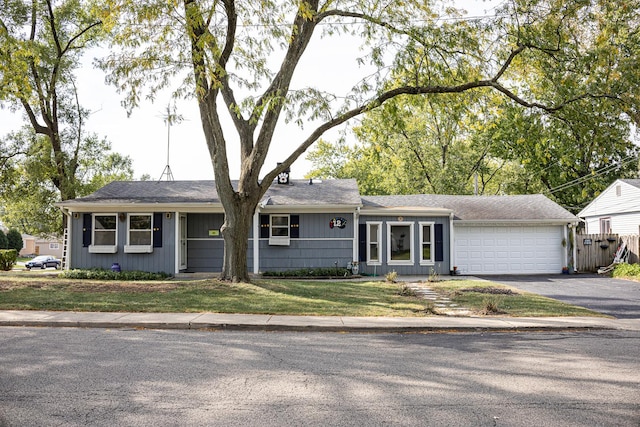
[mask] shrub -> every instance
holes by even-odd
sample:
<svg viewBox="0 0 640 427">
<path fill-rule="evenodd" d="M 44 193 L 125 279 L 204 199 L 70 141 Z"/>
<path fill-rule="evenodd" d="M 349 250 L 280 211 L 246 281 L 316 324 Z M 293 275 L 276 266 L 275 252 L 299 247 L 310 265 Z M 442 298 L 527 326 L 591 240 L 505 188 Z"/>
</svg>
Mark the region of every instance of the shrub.
<svg viewBox="0 0 640 427">
<path fill-rule="evenodd" d="M 428 278 L 428 282 L 432 283 L 439 282 L 440 280 L 440 276 L 432 266 L 430 269 L 430 272 Z"/>
<path fill-rule="evenodd" d="M 10 229 L 6 236 L 8 241 L 8 248 L 10 249 L 14 249 L 19 253 L 21 249 L 22 251 L 23 246 L 23 242 L 22 237 L 19 231 L 15 229 Z"/>
<path fill-rule="evenodd" d="M 398 274 L 395 270 L 391 270 L 393 271 L 388 272 L 385 276 L 386 281 L 391 283 L 395 283 L 397 282 Z"/>
<path fill-rule="evenodd" d="M 405 284 L 398 286 L 398 295 L 411 297 L 415 297 L 417 295 L 414 289 L 409 286 Z"/>
<path fill-rule="evenodd" d="M 265 277 L 295 278 L 308 277 L 345 277 L 351 275 L 351 271 L 345 268 L 325 267 L 327 268 L 309 268 L 292 270 L 278 271 L 266 271 L 261 274 Z"/>
<path fill-rule="evenodd" d="M 0 269 L 4 271 L 10 271 L 16 263 L 17 257 L 17 251 L 14 249 L 2 249 L 0 252 Z"/>
<path fill-rule="evenodd" d="M 1 229 L 0 231 L 0 249 L 8 249 L 8 240 L 6 235 Z"/>
<path fill-rule="evenodd" d="M 156 273 L 140 271 L 126 271 L 116 272 L 104 269 L 90 269 L 88 270 L 71 270 L 62 274 L 62 277 L 70 279 L 91 280 L 110 280 L 133 281 L 146 281 L 163 280 L 172 276 L 164 272 L 158 272 Z"/>
<path fill-rule="evenodd" d="M 434 301 L 427 301 L 424 308 L 423 312 L 426 314 L 435 315 L 439 315 L 440 313 Z"/>
<path fill-rule="evenodd" d="M 499 309 L 499 304 L 497 299 L 495 298 L 485 298 L 483 301 L 483 308 L 481 312 L 484 315 L 496 314 L 500 312 Z"/>
<path fill-rule="evenodd" d="M 612 277 L 640 277 L 640 264 L 635 264 L 621 263 L 616 266 L 612 273 Z"/>
</svg>

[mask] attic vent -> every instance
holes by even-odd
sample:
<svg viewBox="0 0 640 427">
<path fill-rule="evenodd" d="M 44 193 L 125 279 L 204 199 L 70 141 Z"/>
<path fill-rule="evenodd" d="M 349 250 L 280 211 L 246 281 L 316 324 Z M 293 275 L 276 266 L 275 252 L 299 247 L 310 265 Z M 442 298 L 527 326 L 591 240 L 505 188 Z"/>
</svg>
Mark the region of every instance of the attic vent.
<svg viewBox="0 0 640 427">
<path fill-rule="evenodd" d="M 616 196 L 619 197 L 621 196 L 621 185 L 617 185 L 616 188 Z"/>
</svg>

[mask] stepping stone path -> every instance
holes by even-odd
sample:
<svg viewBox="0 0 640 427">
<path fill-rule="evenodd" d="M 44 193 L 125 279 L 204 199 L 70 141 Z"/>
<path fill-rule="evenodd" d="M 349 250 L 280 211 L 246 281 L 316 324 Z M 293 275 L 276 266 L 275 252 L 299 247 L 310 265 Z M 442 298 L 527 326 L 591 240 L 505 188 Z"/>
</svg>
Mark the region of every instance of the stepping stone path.
<svg viewBox="0 0 640 427">
<path fill-rule="evenodd" d="M 404 284 L 415 293 L 417 297 L 432 301 L 439 314 L 454 316 L 467 316 L 472 314 L 470 310 L 464 307 L 460 307 L 456 304 L 451 302 L 449 298 L 435 292 L 424 283 L 420 282 L 412 282 Z"/>
</svg>

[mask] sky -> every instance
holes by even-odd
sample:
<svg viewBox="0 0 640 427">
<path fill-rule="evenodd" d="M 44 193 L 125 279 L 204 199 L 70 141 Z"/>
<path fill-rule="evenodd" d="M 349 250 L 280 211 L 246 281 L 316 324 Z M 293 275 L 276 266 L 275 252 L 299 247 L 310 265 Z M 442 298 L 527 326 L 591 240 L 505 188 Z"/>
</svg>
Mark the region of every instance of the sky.
<svg viewBox="0 0 640 427">
<path fill-rule="evenodd" d="M 148 174 L 153 180 L 166 179 L 163 173 L 166 167 L 168 153 L 170 169 L 175 180 L 213 180 L 213 169 L 203 133 L 196 100 L 184 100 L 176 103 L 176 110 L 184 119 L 181 123 L 173 125 L 168 131 L 164 118 L 168 105 L 173 103 L 168 93 L 157 97 L 155 103 L 145 102 L 128 116 L 121 104 L 122 95 L 116 93 L 115 87 L 105 84 L 105 73 L 93 67 L 92 60 L 101 51 L 92 51 L 86 55 L 82 68 L 77 72 L 77 83 L 81 105 L 92 112 L 87 124 L 87 130 L 111 142 L 113 151 L 132 158 L 135 179 Z M 339 94 L 345 94 L 361 79 L 371 71 L 356 63 L 356 58 L 361 55 L 356 41 L 345 38 L 320 39 L 316 33 L 295 73 L 292 88 L 306 86 L 313 82 L 312 86 Z M 306 124 L 302 130 L 296 124 L 286 124 L 281 122 L 276 131 L 269 154 L 262 171 L 262 175 L 286 158 L 315 128 L 313 123 Z M 21 115 L 0 109 L 0 137 L 26 123 Z M 469 11 L 469 16 L 478 16 L 490 8 L 491 2 L 471 0 L 459 0 L 459 4 Z M 239 150 L 233 140 L 229 140 L 228 148 L 231 179 L 239 178 Z M 291 174 L 292 179 L 303 178 L 312 166 L 303 155 L 292 165 Z M 236 135 L 231 122 L 226 116 L 223 125 L 227 135 Z M 325 134 L 323 139 L 331 141 L 338 137 L 338 131 L 334 130 Z M 352 120 L 347 126 L 355 124 Z"/>
</svg>

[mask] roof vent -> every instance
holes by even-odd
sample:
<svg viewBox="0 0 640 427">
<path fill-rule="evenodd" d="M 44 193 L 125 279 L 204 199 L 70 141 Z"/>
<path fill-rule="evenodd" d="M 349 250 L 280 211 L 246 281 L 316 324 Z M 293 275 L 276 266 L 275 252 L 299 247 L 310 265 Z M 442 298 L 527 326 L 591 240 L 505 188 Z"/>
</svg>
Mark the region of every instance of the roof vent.
<svg viewBox="0 0 640 427">
<path fill-rule="evenodd" d="M 280 184 L 287 185 L 289 184 L 289 180 L 290 168 L 287 168 L 277 176 L 277 183 Z M 278 163 L 278 167 L 279 166 L 283 163 Z"/>
</svg>

